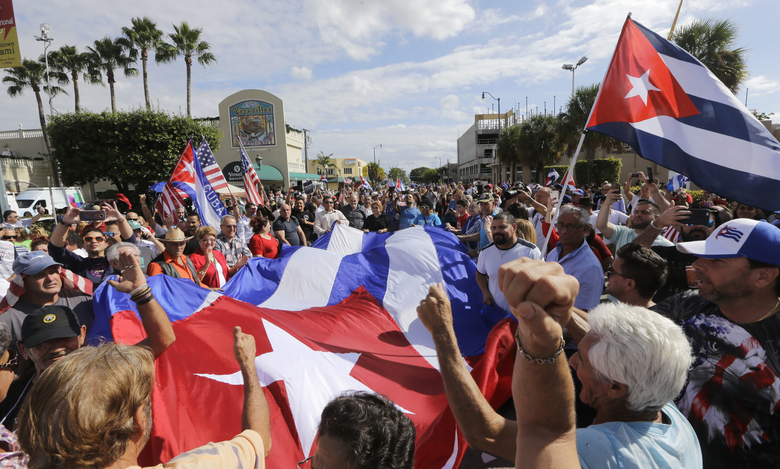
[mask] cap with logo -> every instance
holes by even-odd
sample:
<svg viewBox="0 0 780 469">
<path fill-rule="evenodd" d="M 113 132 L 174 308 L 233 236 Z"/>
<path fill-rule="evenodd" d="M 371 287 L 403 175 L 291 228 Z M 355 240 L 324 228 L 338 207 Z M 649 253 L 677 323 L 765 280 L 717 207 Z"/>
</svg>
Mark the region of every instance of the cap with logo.
<svg viewBox="0 0 780 469">
<path fill-rule="evenodd" d="M 133 231 L 134 230 L 141 229 L 142 227 L 139 222 L 138 222 L 134 220 L 127 220 L 127 221 Z"/>
<path fill-rule="evenodd" d="M 81 329 L 78 319 L 73 311 L 69 307 L 54 305 L 48 305 L 40 308 L 27 315 L 22 325 L 21 336 L 23 345 L 28 348 L 35 347 L 50 340 L 65 338 L 72 338 L 80 335 Z"/>
<path fill-rule="evenodd" d="M 478 201 L 480 203 L 494 202 L 494 196 L 490 193 L 483 193 L 485 194 L 481 195 Z"/>
<path fill-rule="evenodd" d="M 759 221 L 751 219 L 738 218 L 722 224 L 703 241 L 681 242 L 677 244 L 677 250 L 705 258 L 727 258 L 746 257 L 757 261 L 780 265 L 780 229 L 763 220 Z"/>
<path fill-rule="evenodd" d="M 53 265 L 61 266 L 61 264 L 53 260 L 54 259 L 43 251 L 31 251 L 18 256 L 13 263 L 13 272 L 17 275 L 35 275 L 47 268 Z"/>
</svg>

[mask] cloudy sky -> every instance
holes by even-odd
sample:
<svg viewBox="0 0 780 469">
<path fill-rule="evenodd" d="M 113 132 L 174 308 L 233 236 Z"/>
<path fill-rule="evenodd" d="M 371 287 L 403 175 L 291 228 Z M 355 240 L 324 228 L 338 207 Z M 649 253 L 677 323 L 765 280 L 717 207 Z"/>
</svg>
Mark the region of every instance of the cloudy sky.
<svg viewBox="0 0 780 469">
<path fill-rule="evenodd" d="M 54 49 L 68 43 L 82 49 L 103 36 L 117 37 L 134 16 L 150 16 L 166 34 L 182 21 L 201 29 L 219 63 L 209 67 L 193 66 L 193 116 L 218 116 L 218 102 L 240 89 L 260 88 L 277 95 L 284 101 L 287 124 L 311 130 L 310 157 L 322 151 L 335 157 L 372 159 L 374 145 L 383 167 L 399 166 L 405 169 L 456 161 L 456 140 L 473 122 L 475 113 L 490 111 L 493 100 L 481 101 L 482 90 L 501 98 L 501 111 L 530 109 L 541 111 L 561 108 L 571 92 L 571 73 L 560 67 L 586 56 L 590 59 L 576 71 L 576 85 L 594 84 L 602 79 L 626 15 L 666 37 L 677 9 L 677 0 L 515 1 L 465 0 L 291 0 L 285 2 L 242 0 L 223 2 L 192 0 L 109 2 L 98 0 L 15 0 L 14 5 L 22 54 L 33 59 L 42 53 L 42 43 L 34 41 L 40 23 L 50 22 Z M 777 0 L 686 0 L 680 15 L 681 24 L 699 18 L 731 19 L 740 29 L 738 45 L 747 48 L 750 79 L 737 96 L 743 103 L 749 88 L 748 108 L 768 113 L 777 112 L 775 121 L 780 123 L 780 63 L 776 55 Z M 181 61 L 149 67 L 150 94 L 156 106 L 172 112 L 186 112 L 185 64 Z M 0 93 L 0 130 L 39 128 L 35 97 L 31 92 L 15 99 Z M 116 87 L 118 108 L 143 107 L 142 78 L 119 78 Z M 95 112 L 110 108 L 109 88 L 80 84 L 82 105 Z M 53 101 L 56 112 L 72 112 L 72 96 L 59 96 Z"/>
</svg>

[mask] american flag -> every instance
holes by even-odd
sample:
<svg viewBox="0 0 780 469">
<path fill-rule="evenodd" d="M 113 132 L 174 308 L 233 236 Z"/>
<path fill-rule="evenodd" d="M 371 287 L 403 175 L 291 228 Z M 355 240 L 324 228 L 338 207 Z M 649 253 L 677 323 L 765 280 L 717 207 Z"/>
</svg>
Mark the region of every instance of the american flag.
<svg viewBox="0 0 780 469">
<path fill-rule="evenodd" d="M 246 154 L 243 144 L 239 141 L 244 184 L 246 194 L 248 201 L 257 205 L 263 205 L 263 199 L 257 188 L 260 183 L 259 178 Z"/>
<path fill-rule="evenodd" d="M 352 179 L 348 178 L 344 178 L 344 183 L 347 184 L 352 184 Z"/>
<path fill-rule="evenodd" d="M 197 157 L 202 169 L 214 191 L 220 191 L 228 188 L 228 184 L 223 175 L 222 171 L 218 165 L 212 152 L 205 138 L 203 138 L 202 142 L 196 151 L 195 156 Z"/>
</svg>

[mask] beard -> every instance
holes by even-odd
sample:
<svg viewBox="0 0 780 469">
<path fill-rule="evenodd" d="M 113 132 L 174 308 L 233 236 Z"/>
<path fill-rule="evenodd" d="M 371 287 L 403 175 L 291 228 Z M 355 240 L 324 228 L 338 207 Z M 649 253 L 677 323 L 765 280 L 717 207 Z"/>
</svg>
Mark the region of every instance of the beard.
<svg viewBox="0 0 780 469">
<path fill-rule="evenodd" d="M 497 245 L 502 245 L 506 243 L 507 239 L 505 235 L 501 233 L 497 233 L 493 235 L 494 243 Z"/>
<path fill-rule="evenodd" d="M 651 221 L 643 221 L 634 219 L 633 221 L 632 219 L 632 228 L 641 230 L 645 229 L 650 226 Z"/>
<path fill-rule="evenodd" d="M 707 232 L 703 229 L 695 228 L 688 230 L 681 230 L 681 240 L 685 242 L 692 241 L 705 240 L 708 236 Z"/>
<path fill-rule="evenodd" d="M 710 283 L 708 277 L 698 276 L 703 282 L 699 287 L 699 296 L 706 300 L 714 303 L 723 300 L 729 300 L 741 298 L 751 295 L 754 291 L 749 285 L 747 276 L 740 276 L 722 286 L 716 287 Z"/>
</svg>

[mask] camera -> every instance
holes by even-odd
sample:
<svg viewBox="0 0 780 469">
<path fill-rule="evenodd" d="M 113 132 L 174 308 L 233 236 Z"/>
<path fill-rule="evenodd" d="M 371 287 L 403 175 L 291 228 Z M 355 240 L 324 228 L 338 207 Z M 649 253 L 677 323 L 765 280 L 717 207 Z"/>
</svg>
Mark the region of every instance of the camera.
<svg viewBox="0 0 780 469">
<path fill-rule="evenodd" d="M 505 200 L 509 200 L 513 198 L 518 195 L 519 191 L 520 190 L 508 190 L 504 192 L 504 198 Z"/>
<path fill-rule="evenodd" d="M 639 174 L 637 173 L 631 173 L 630 176 L 632 178 L 638 178 L 639 176 Z"/>
</svg>

